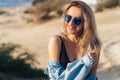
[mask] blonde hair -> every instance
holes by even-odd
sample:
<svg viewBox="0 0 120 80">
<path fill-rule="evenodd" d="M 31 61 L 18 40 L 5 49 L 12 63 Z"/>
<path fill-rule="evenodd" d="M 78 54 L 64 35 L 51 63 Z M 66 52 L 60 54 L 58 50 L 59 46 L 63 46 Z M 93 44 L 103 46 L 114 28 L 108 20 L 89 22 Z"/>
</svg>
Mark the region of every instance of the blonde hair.
<svg viewBox="0 0 120 80">
<path fill-rule="evenodd" d="M 92 9 L 85 3 L 81 1 L 72 1 L 70 5 L 68 6 L 64 12 L 63 16 L 64 18 L 66 14 L 70 7 L 75 6 L 81 9 L 82 10 L 84 22 L 83 25 L 82 33 L 80 33 L 79 41 L 79 45 L 81 49 L 81 52 L 84 53 L 87 51 L 95 49 L 93 50 L 96 50 L 99 54 L 101 47 L 101 43 L 97 35 L 96 24 L 94 15 Z M 67 36 L 67 34 L 65 24 L 64 27 L 63 26 L 64 29 L 64 33 L 63 31 L 64 36 L 68 37 Z"/>
</svg>

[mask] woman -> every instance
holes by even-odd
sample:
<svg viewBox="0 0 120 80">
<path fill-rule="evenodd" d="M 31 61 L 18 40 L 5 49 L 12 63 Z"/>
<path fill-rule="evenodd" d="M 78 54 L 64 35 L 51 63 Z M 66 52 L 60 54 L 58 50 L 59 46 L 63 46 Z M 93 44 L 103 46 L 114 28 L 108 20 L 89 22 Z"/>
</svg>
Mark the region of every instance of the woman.
<svg viewBox="0 0 120 80">
<path fill-rule="evenodd" d="M 94 15 L 90 7 L 85 3 L 81 1 L 72 1 L 70 5 L 68 6 L 64 12 L 64 30 L 61 36 L 57 35 L 56 35 L 51 38 L 48 46 L 48 50 L 50 59 L 48 63 L 48 66 L 45 71 L 45 74 L 49 75 L 50 79 L 57 80 L 97 80 L 96 72 L 97 70 L 99 59 L 101 44 L 99 38 L 98 40 L 96 29 L 96 25 Z"/>
</svg>

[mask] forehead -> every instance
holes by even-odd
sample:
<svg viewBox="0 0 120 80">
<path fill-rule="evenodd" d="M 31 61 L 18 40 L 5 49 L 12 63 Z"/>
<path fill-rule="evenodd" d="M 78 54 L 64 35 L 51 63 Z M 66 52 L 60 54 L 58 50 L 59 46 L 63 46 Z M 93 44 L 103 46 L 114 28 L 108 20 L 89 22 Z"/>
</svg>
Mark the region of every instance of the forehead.
<svg viewBox="0 0 120 80">
<path fill-rule="evenodd" d="M 71 15 L 75 17 L 81 17 L 82 16 L 82 12 L 81 8 L 74 6 L 73 6 L 69 8 L 67 12 L 67 14 Z"/>
</svg>

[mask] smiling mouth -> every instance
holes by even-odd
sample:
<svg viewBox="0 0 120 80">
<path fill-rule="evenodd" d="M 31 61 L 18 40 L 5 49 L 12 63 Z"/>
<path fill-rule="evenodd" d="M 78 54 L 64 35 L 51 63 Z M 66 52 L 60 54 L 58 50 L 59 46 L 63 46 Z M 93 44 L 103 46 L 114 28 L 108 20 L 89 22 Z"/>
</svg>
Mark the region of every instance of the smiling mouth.
<svg viewBox="0 0 120 80">
<path fill-rule="evenodd" d="M 68 26 L 68 29 L 73 30 L 76 28 L 74 26 L 70 27 L 72 26 Z"/>
</svg>

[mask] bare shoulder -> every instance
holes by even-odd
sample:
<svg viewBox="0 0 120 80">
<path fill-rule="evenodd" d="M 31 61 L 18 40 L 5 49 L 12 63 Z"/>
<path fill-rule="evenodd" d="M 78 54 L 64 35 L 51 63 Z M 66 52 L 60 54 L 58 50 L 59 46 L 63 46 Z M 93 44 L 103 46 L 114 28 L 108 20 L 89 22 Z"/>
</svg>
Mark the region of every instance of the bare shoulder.
<svg viewBox="0 0 120 80">
<path fill-rule="evenodd" d="M 55 35 L 51 37 L 48 45 L 48 51 L 50 60 L 57 62 L 59 62 L 59 59 L 61 47 L 61 41 L 58 35 Z"/>
<path fill-rule="evenodd" d="M 55 35 L 51 37 L 50 40 L 51 41 L 55 42 L 53 41 L 58 42 L 60 41 L 59 35 Z"/>
</svg>

